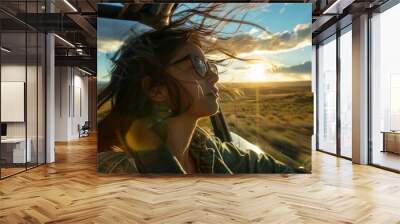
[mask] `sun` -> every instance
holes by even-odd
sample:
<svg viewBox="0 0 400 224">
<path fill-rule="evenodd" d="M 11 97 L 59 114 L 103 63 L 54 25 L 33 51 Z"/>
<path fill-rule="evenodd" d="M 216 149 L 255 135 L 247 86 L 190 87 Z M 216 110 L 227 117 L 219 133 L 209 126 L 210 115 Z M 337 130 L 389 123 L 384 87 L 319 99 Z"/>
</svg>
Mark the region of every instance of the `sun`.
<svg viewBox="0 0 400 224">
<path fill-rule="evenodd" d="M 253 82 L 262 82 L 267 81 L 266 73 L 266 69 L 265 65 L 261 63 L 256 63 L 258 64 L 253 64 L 248 70 L 246 77 L 246 81 Z"/>
</svg>

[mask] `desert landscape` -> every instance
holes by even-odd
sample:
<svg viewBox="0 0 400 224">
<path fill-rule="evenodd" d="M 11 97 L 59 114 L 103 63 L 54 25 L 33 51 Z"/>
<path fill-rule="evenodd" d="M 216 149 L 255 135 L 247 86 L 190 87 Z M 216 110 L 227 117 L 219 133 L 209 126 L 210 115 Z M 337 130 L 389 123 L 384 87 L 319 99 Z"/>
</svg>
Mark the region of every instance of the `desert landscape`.
<svg viewBox="0 0 400 224">
<path fill-rule="evenodd" d="M 303 167 L 307 171 L 311 171 L 311 138 L 313 131 L 313 95 L 311 91 L 311 81 L 300 81 L 298 82 L 262 83 L 223 83 L 220 87 L 220 104 L 227 124 L 228 124 L 230 131 L 234 132 L 257 146 L 277 159 L 293 167 Z"/>
</svg>

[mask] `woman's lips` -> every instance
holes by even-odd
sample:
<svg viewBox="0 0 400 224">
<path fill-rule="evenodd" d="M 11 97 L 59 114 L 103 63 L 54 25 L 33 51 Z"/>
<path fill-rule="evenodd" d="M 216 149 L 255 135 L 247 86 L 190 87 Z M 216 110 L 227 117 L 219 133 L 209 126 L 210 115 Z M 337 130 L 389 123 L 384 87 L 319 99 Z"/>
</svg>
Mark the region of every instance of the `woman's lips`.
<svg viewBox="0 0 400 224">
<path fill-rule="evenodd" d="M 214 86 L 210 86 L 209 90 L 211 90 L 205 95 L 208 96 L 214 96 L 215 98 L 219 98 L 219 90 L 218 88 Z"/>
<path fill-rule="evenodd" d="M 217 98 L 219 98 L 219 96 L 218 89 L 215 89 L 214 91 L 214 89 L 206 95 L 211 96 L 213 96 Z"/>
</svg>

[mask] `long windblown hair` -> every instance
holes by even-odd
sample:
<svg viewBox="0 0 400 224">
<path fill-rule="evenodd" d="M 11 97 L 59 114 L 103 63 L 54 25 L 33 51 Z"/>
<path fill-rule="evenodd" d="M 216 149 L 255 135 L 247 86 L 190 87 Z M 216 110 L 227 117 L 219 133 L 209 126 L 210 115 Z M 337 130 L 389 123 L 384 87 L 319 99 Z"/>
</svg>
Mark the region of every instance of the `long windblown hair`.
<svg viewBox="0 0 400 224">
<path fill-rule="evenodd" d="M 106 116 L 99 123 L 99 141 L 110 141 L 118 136 L 123 136 L 132 121 L 148 116 L 154 109 L 154 104 L 149 96 L 149 90 L 154 87 L 161 86 L 166 86 L 171 100 L 171 116 L 179 115 L 190 107 L 191 100 L 183 87 L 178 81 L 168 74 L 166 67 L 177 51 L 189 41 L 197 45 L 208 55 L 218 55 L 218 57 L 209 57 L 208 60 L 219 65 L 225 65 L 229 58 L 243 60 L 220 44 L 224 40 L 229 40 L 239 30 L 242 25 L 249 25 L 264 30 L 264 28 L 253 23 L 245 21 L 244 17 L 236 19 L 237 13 L 249 6 L 242 4 L 238 7 L 227 8 L 222 3 L 198 4 L 194 9 L 193 5 L 179 4 L 174 9 L 168 23 L 164 26 L 139 34 L 135 32 L 126 40 L 119 50 L 112 58 L 113 66 L 110 73 L 111 79 L 107 86 L 98 95 L 98 110 L 107 104 L 111 106 Z M 224 25 L 233 23 L 237 25 L 235 30 L 230 33 L 222 32 Z M 113 143 L 98 145 L 108 149 Z"/>
</svg>

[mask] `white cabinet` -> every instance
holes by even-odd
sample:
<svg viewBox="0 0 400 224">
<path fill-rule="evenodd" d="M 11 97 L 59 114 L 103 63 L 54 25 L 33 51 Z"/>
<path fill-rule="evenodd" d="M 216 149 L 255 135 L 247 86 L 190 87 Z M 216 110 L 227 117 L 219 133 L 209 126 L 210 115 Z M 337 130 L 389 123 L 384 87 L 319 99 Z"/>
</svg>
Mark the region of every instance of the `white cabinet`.
<svg viewBox="0 0 400 224">
<path fill-rule="evenodd" d="M 1 142 L 2 151 L 8 151 L 12 152 L 12 163 L 20 163 L 31 162 L 32 160 L 32 154 L 31 152 L 32 142 L 30 138 L 27 139 L 27 146 L 25 151 L 25 138 L 8 138 L 6 139 L 2 139 Z"/>
</svg>

